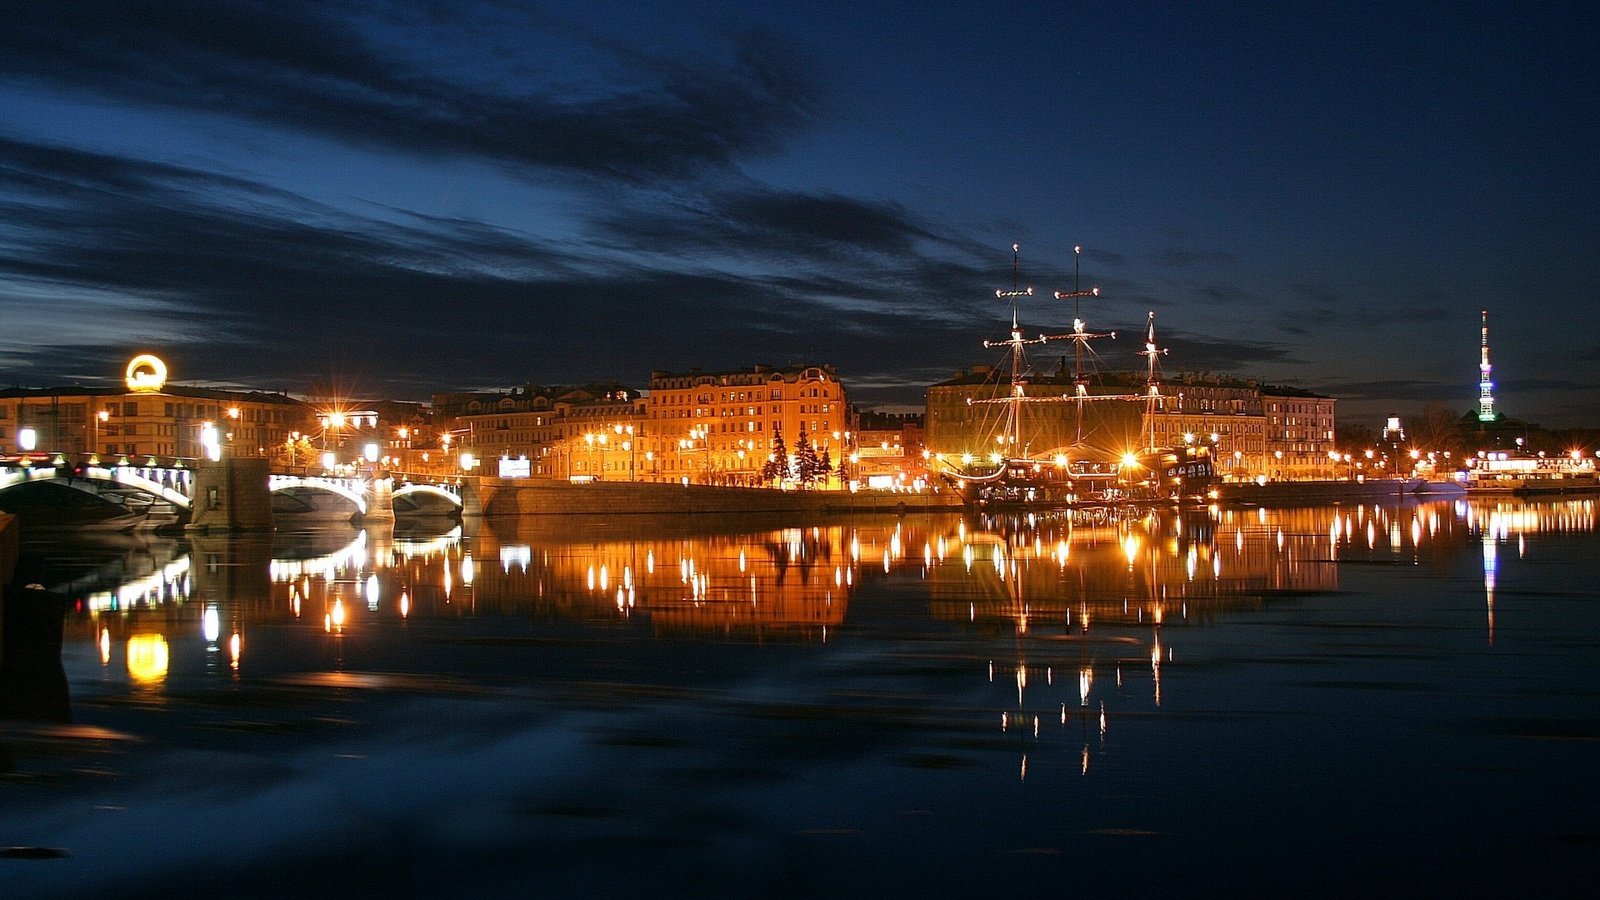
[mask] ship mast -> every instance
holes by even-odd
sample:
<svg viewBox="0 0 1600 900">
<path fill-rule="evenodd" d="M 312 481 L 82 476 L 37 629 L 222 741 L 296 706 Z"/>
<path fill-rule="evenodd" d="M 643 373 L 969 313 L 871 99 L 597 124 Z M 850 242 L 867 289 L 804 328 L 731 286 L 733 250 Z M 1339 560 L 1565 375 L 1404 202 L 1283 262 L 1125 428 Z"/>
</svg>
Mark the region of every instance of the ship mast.
<svg viewBox="0 0 1600 900">
<path fill-rule="evenodd" d="M 1012 321 L 1009 339 L 1004 341 L 984 341 L 984 347 L 989 348 L 1009 346 L 1011 350 L 1011 378 L 1005 427 L 1000 442 L 1005 445 L 1005 456 L 1009 457 L 1015 453 L 1019 437 L 1021 412 L 1027 382 L 1024 366 L 1025 361 L 1023 346 L 1030 343 L 1042 343 L 1046 338 L 1027 339 L 1023 337 L 1019 322 L 1019 301 L 1021 297 L 1033 295 L 1033 287 L 1023 288 L 1019 286 L 1019 244 L 1013 243 L 1013 284 L 1011 290 L 995 290 L 996 298 L 1011 300 Z"/>
<path fill-rule="evenodd" d="M 1086 325 L 1081 316 L 1080 298 L 1099 295 L 1099 287 L 1081 290 L 1079 279 L 1079 264 L 1082 250 L 1081 245 L 1074 245 L 1074 288 L 1071 292 L 1058 291 L 1053 294 L 1057 300 L 1074 299 L 1073 333 L 1066 335 L 1041 336 L 1042 340 L 1071 339 L 1074 345 L 1074 361 L 1073 376 L 1076 413 L 1075 444 L 1081 445 L 1083 438 L 1083 418 L 1084 404 L 1088 399 L 1088 378 L 1083 366 L 1083 358 L 1089 340 L 1101 338 L 1115 338 L 1115 332 L 1091 333 L 1086 331 Z"/>
<path fill-rule="evenodd" d="M 1161 402 L 1158 358 L 1168 352 L 1168 348 L 1158 347 L 1155 336 L 1154 312 L 1150 311 L 1148 315 L 1145 348 L 1137 353 L 1147 358 L 1147 366 L 1145 426 L 1145 450 L 1154 449 L 1154 416 Z"/>
</svg>

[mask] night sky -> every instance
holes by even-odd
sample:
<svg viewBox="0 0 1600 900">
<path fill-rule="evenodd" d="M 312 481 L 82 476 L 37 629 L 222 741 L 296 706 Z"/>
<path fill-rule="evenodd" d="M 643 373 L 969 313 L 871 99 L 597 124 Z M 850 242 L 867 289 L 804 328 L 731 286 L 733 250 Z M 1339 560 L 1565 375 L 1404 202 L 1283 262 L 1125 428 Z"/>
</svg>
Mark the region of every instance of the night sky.
<svg viewBox="0 0 1600 900">
<path fill-rule="evenodd" d="M 1132 369 L 1147 309 L 1172 348 L 1164 368 L 1254 377 L 1338 396 L 1341 421 L 1418 412 L 1428 400 L 1475 408 L 1479 309 L 1489 309 L 1500 410 L 1550 426 L 1600 425 L 1600 19 L 1589 4 L 667 3 L 69 1 L 8 7 L 0 45 L 0 383 L 38 386 L 115 379 L 133 352 L 157 351 L 180 382 L 311 392 L 327 384 L 364 398 L 426 399 L 432 391 L 615 378 L 642 388 L 652 370 L 833 362 L 860 405 L 920 404 L 923 388 L 964 366 L 998 360 L 980 341 L 1003 335 L 1008 313 L 992 293 L 1011 284 L 1011 243 L 1021 243 L 1022 279 L 1040 291 L 1022 314 L 1028 330 L 1066 328 L 1072 311 L 1047 295 L 1073 285 L 1073 245 L 1082 244 L 1082 281 L 1103 288 L 1084 316 L 1120 340 L 1099 345 L 1103 368 Z"/>
</svg>

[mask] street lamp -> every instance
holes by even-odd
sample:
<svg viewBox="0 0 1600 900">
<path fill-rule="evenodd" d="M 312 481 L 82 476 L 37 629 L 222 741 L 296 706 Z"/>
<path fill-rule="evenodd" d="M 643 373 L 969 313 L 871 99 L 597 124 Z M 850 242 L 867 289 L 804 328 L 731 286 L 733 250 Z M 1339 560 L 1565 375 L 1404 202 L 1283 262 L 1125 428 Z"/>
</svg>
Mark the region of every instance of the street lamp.
<svg viewBox="0 0 1600 900">
<path fill-rule="evenodd" d="M 93 446 L 89 448 L 91 453 L 98 453 L 106 424 L 110 416 L 110 412 L 105 409 L 101 409 L 96 412 L 94 419 L 95 421 L 95 433 L 93 442 Z"/>
<path fill-rule="evenodd" d="M 220 459 L 221 452 L 219 434 L 215 424 L 209 421 L 204 421 L 201 426 L 200 441 L 203 456 L 212 461 L 216 461 Z"/>
<path fill-rule="evenodd" d="M 703 442 L 704 446 L 697 449 L 703 449 L 706 454 L 704 465 L 704 480 L 709 482 L 710 457 L 708 436 L 709 432 L 709 426 L 701 425 L 689 429 L 688 438 L 680 441 L 680 448 L 685 451 L 692 451 L 696 449 L 695 441 Z"/>
<path fill-rule="evenodd" d="M 613 429 L 614 433 L 619 437 L 621 449 L 629 453 L 629 476 L 628 480 L 633 482 L 635 475 L 635 462 L 633 438 L 635 434 L 635 426 L 631 424 L 614 424 Z"/>
</svg>

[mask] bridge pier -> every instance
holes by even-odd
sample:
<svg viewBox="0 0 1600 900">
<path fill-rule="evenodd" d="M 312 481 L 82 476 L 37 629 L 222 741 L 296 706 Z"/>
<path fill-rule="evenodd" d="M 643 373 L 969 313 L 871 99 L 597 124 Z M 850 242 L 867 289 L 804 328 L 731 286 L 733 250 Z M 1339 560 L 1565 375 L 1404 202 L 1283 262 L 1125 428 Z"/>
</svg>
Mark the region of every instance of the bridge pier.
<svg viewBox="0 0 1600 900">
<path fill-rule="evenodd" d="M 11 585 L 19 558 L 19 528 L 17 517 L 0 512 L 0 666 L 4 661 L 4 628 L 6 600 L 11 591 Z"/>
<path fill-rule="evenodd" d="M 488 480 L 481 477 L 466 477 L 460 485 L 460 495 L 462 502 L 462 517 L 478 517 L 483 515 L 488 500 L 494 493 L 494 486 L 484 484 Z"/>
<path fill-rule="evenodd" d="M 200 465 L 194 469 L 194 485 L 191 518 L 186 530 L 209 532 L 271 531 L 274 527 L 269 481 L 268 460 L 257 458 L 229 458 L 220 462 Z"/>
<path fill-rule="evenodd" d="M 393 523 L 395 519 L 393 500 L 393 479 L 389 477 L 374 477 L 369 484 L 366 511 L 357 516 L 357 521 L 363 524 L 372 524 Z"/>
<path fill-rule="evenodd" d="M 0 512 L 0 588 L 11 583 L 19 557 L 19 539 L 20 527 L 15 516 Z"/>
</svg>

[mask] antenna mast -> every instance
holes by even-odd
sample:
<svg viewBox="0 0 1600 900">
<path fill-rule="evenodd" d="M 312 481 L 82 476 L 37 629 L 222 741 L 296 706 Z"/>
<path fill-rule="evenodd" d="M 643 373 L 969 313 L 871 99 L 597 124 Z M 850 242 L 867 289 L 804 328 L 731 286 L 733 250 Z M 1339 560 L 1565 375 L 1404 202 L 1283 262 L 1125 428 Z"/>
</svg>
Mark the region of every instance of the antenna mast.
<svg viewBox="0 0 1600 900">
<path fill-rule="evenodd" d="M 1493 383 L 1491 377 L 1491 371 L 1487 316 L 1487 310 L 1482 310 L 1480 376 L 1480 406 L 1478 416 L 1479 421 L 1485 423 L 1493 422 L 1496 418 L 1494 410 Z"/>
</svg>

